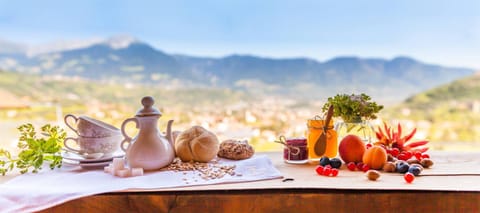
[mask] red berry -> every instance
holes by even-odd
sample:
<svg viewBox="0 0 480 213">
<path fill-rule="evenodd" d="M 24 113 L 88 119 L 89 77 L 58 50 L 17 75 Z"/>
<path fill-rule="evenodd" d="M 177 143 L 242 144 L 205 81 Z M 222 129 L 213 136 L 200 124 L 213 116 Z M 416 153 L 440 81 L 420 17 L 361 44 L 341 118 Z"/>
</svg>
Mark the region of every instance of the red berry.
<svg viewBox="0 0 480 213">
<path fill-rule="evenodd" d="M 362 167 L 362 171 L 365 172 L 366 172 L 371 168 L 366 164 L 365 163 Z"/>
<path fill-rule="evenodd" d="M 324 171 L 324 167 L 320 165 L 318 165 L 315 170 L 316 170 L 316 171 L 318 175 L 322 175 Z"/>
<path fill-rule="evenodd" d="M 325 168 L 332 168 L 332 166 L 330 165 L 326 165 Z"/>
<path fill-rule="evenodd" d="M 397 157 L 400 153 L 399 149 L 397 148 L 393 148 L 391 151 L 392 156 Z"/>
<path fill-rule="evenodd" d="M 415 177 L 412 173 L 408 172 L 406 174 L 405 172 L 404 178 L 407 183 L 409 183 L 414 182 L 412 181 L 416 178 Z"/>
<path fill-rule="evenodd" d="M 409 159 L 407 157 L 406 154 L 402 153 L 397 156 L 398 160 L 404 160 L 405 161 Z"/>
<path fill-rule="evenodd" d="M 323 175 L 326 176 L 328 176 L 332 173 L 332 169 L 330 168 L 325 168 L 323 171 Z"/>
<path fill-rule="evenodd" d="M 422 154 L 422 158 L 429 158 L 431 157 L 427 154 Z"/>
<path fill-rule="evenodd" d="M 364 164 L 362 163 L 364 162 L 358 162 L 356 165 L 358 170 L 362 170 Z"/>
<path fill-rule="evenodd" d="M 414 155 L 416 159 L 420 161 L 422 158 L 422 153 L 420 152 L 415 152 L 415 154 Z"/>
<path fill-rule="evenodd" d="M 331 171 L 331 175 L 334 177 L 336 177 L 338 175 L 339 171 L 338 169 L 332 169 Z"/>
<path fill-rule="evenodd" d="M 366 145 L 366 149 L 368 149 L 372 147 L 373 145 L 369 143 L 367 144 Z"/>
<path fill-rule="evenodd" d="M 356 164 L 354 162 L 350 162 L 347 164 L 347 168 L 351 171 L 355 171 L 356 167 Z"/>
<path fill-rule="evenodd" d="M 390 149 L 386 149 L 386 153 L 389 154 L 391 154 L 392 150 Z"/>
<path fill-rule="evenodd" d="M 405 156 L 406 154 L 407 159 L 406 160 L 410 159 L 413 155 L 413 153 L 409 151 L 404 152 Z"/>
</svg>

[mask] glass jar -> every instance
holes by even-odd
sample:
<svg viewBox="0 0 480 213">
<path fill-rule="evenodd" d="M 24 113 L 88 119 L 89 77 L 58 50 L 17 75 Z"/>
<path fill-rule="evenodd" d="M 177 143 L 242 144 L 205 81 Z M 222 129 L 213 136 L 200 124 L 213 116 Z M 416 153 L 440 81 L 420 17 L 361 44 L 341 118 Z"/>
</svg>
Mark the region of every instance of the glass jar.
<svg viewBox="0 0 480 213">
<path fill-rule="evenodd" d="M 336 157 L 338 150 L 337 136 L 337 132 L 334 130 L 333 119 L 330 122 L 327 128 L 326 135 L 326 143 L 324 147 L 325 148 L 322 153 L 316 153 L 315 149 L 315 145 L 320 136 L 324 132 L 325 120 L 317 116 L 315 118 L 307 120 L 307 125 L 308 129 L 306 133 L 307 139 L 307 143 L 309 148 L 308 151 L 308 156 L 310 160 L 315 161 L 319 160 L 321 157 L 326 156 L 330 158 Z"/>
<path fill-rule="evenodd" d="M 283 156 L 286 163 L 297 164 L 303 164 L 308 162 L 308 156 L 307 139 L 302 137 L 303 138 L 292 138 L 286 139 Z"/>
<path fill-rule="evenodd" d="M 347 122 L 341 121 L 335 124 L 335 130 L 337 131 L 338 135 L 338 140 L 342 140 L 344 136 L 351 134 L 356 135 L 361 138 L 364 143 L 372 143 L 374 139 L 375 131 L 373 125 L 367 120 L 363 120 L 365 121 L 353 122 Z"/>
</svg>

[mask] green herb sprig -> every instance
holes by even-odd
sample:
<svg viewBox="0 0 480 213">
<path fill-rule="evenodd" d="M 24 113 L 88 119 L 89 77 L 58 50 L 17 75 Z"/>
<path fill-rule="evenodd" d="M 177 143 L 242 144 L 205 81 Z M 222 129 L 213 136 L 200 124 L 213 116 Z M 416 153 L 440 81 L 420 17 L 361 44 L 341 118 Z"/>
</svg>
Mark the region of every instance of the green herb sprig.
<svg viewBox="0 0 480 213">
<path fill-rule="evenodd" d="M 363 93 L 359 95 L 351 94 L 353 95 L 342 94 L 338 94 L 333 97 L 329 97 L 327 103 L 325 103 L 322 109 L 325 113 L 327 111 L 330 105 L 334 105 L 334 112 L 333 116 L 337 117 L 341 117 L 345 122 L 359 122 L 365 119 L 373 119 L 377 118 L 376 113 L 383 109 L 383 105 L 379 105 L 375 102 L 371 101 L 371 97 Z"/>
<path fill-rule="evenodd" d="M 17 158 L 13 158 L 9 151 L 0 148 L 0 174 L 4 175 L 8 172 L 13 170 L 15 167 L 18 168 L 21 174 L 27 173 L 32 168 L 32 173 L 36 173 L 43 168 L 42 167 L 45 161 L 49 162 L 50 169 L 59 168 L 61 167 L 62 163 L 61 149 L 63 145 L 63 142 L 66 136 L 66 132 L 58 126 L 52 126 L 49 124 L 42 126 L 40 136 L 36 132 L 32 124 L 24 124 L 17 128 L 20 132 L 19 141 L 17 145 L 20 151 Z"/>
</svg>

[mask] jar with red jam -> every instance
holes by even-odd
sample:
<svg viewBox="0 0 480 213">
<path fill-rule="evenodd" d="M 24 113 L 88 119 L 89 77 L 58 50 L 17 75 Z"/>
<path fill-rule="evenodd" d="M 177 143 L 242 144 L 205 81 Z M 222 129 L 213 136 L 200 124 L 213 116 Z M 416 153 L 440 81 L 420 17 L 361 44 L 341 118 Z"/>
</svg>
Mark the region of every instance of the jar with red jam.
<svg viewBox="0 0 480 213">
<path fill-rule="evenodd" d="M 298 164 L 304 164 L 308 162 L 308 158 L 307 139 L 302 137 L 300 138 L 290 138 L 285 140 L 284 155 L 283 155 L 285 163 Z"/>
</svg>

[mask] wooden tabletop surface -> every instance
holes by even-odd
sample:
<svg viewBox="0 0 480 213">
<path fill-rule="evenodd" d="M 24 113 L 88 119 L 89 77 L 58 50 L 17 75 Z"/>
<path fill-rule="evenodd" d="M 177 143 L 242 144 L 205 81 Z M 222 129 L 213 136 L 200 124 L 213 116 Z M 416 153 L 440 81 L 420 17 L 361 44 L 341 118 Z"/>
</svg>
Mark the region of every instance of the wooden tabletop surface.
<svg viewBox="0 0 480 213">
<path fill-rule="evenodd" d="M 283 174 L 284 178 L 290 178 L 294 181 L 284 181 L 280 179 L 243 183 L 197 186 L 167 189 L 153 189 L 150 191 L 173 191 L 226 190 L 275 189 L 336 189 L 359 190 L 419 190 L 454 191 L 476 191 L 480 192 L 480 153 L 436 152 L 429 153 L 435 163 L 433 167 L 429 169 L 425 169 L 419 177 L 411 184 L 406 183 L 403 178 L 403 174 L 393 173 L 382 173 L 381 177 L 376 181 L 370 181 L 365 177 L 364 173 L 359 171 L 353 172 L 347 170 L 344 164 L 337 177 L 329 177 L 319 176 L 315 173 L 315 169 L 317 162 L 299 165 L 283 163 L 282 154 L 278 152 L 271 152 L 269 153 L 259 153 L 268 155 L 277 169 Z M 132 189 L 128 191 L 146 191 L 142 190 Z"/>
<path fill-rule="evenodd" d="M 177 212 L 311 212 L 319 211 L 328 212 L 397 212 L 405 211 L 414 212 L 480 212 L 480 153 L 467 153 L 433 152 L 429 153 L 436 164 L 431 169 L 427 169 L 411 184 L 405 183 L 401 174 L 383 173 L 378 181 L 368 181 L 363 172 L 351 172 L 343 168 L 337 177 L 326 177 L 315 175 L 315 163 L 300 165 L 287 164 L 283 162 L 281 153 L 273 152 L 271 153 L 258 153 L 268 155 L 278 170 L 283 174 L 285 178 L 244 183 L 210 185 L 176 188 L 143 190 L 131 189 L 127 191 L 109 193 L 77 199 L 46 210 L 45 212 Z M 286 178 L 294 179 L 290 181 L 282 181 Z"/>
</svg>

